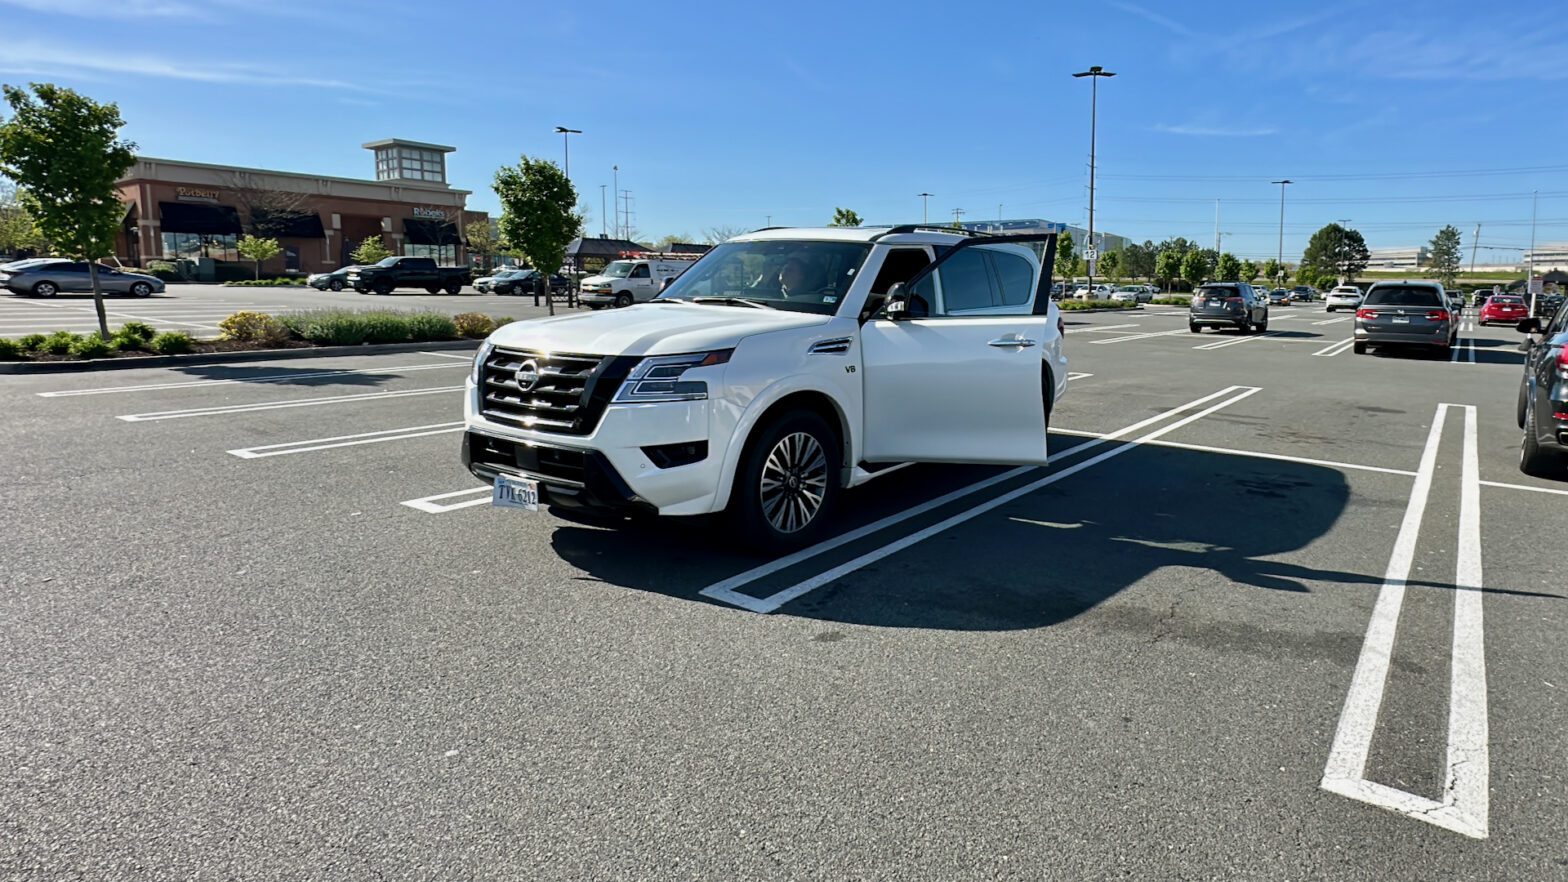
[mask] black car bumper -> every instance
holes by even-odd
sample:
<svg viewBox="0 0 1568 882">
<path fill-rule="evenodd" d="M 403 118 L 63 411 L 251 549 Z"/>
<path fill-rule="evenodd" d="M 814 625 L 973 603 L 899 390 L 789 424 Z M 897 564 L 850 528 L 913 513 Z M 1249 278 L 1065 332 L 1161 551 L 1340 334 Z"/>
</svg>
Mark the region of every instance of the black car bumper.
<svg viewBox="0 0 1568 882">
<path fill-rule="evenodd" d="M 657 513 L 657 508 L 638 497 L 601 452 L 522 442 L 466 431 L 462 441 L 462 461 L 474 477 L 491 484 L 499 473 L 538 481 L 541 502 L 565 508 L 602 513 Z"/>
</svg>

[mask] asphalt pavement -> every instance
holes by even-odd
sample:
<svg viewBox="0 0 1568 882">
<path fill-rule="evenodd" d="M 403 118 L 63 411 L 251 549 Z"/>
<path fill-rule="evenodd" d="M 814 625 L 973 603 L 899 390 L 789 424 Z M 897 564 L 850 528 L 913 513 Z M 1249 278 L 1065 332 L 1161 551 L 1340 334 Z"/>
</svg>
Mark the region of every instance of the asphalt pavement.
<svg viewBox="0 0 1568 882">
<path fill-rule="evenodd" d="M 1349 317 L 1301 306 L 1276 308 L 1267 335 L 1190 334 L 1181 309 L 1067 317 L 1073 379 L 1054 416 L 1049 469 L 915 465 L 850 492 L 840 539 L 778 561 L 740 555 L 713 518 L 611 528 L 494 508 L 458 460 L 463 353 L 421 353 L 7 378 L 0 384 L 7 540 L 0 582 L 0 876 L 8 879 L 209 878 L 282 879 L 1568 879 L 1568 617 L 1559 554 L 1568 485 L 1519 474 L 1514 406 L 1521 361 L 1512 330 L 1467 328 L 1454 357 L 1349 351 Z M 205 289 L 261 302 L 282 303 L 279 289 Z"/>
</svg>

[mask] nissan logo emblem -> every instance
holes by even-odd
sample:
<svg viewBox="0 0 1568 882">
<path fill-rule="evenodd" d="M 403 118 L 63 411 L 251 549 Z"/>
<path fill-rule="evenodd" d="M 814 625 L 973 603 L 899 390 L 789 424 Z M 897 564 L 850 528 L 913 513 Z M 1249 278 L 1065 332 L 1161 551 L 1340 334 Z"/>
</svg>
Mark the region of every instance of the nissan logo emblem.
<svg viewBox="0 0 1568 882">
<path fill-rule="evenodd" d="M 515 372 L 515 379 L 519 389 L 524 392 L 532 391 L 540 380 L 540 373 L 537 361 L 533 359 L 526 359 L 518 366 Z"/>
</svg>

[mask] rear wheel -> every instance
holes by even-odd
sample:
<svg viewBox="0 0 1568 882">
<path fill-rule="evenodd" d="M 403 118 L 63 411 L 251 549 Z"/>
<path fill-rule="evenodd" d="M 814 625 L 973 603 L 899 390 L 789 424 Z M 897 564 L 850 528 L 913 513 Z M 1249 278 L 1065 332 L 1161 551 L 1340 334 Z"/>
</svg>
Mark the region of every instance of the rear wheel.
<svg viewBox="0 0 1568 882">
<path fill-rule="evenodd" d="M 54 283 L 46 281 L 42 281 L 35 284 L 31 290 L 34 296 L 43 297 L 54 297 L 58 292 L 58 288 Z"/>
<path fill-rule="evenodd" d="M 1201 326 L 1195 323 L 1189 323 L 1189 331 L 1192 333 L 1201 333 Z"/>
<path fill-rule="evenodd" d="M 328 288 L 333 292 L 340 292 L 343 290 L 344 286 L 343 282 L 334 278 L 328 284 Z"/>
<path fill-rule="evenodd" d="M 450 285 L 445 290 L 448 295 L 456 296 L 461 292 L 461 285 Z"/>
<path fill-rule="evenodd" d="M 1557 451 L 1543 448 L 1539 445 L 1534 418 L 1534 401 L 1527 398 L 1520 454 L 1519 469 L 1525 474 L 1537 477 L 1550 478 L 1557 477 L 1562 470 L 1562 459 Z"/>
<path fill-rule="evenodd" d="M 1355 341 L 1352 347 L 1354 354 L 1366 354 L 1368 350 L 1367 343 L 1362 341 Z"/>
<path fill-rule="evenodd" d="M 1244 335 L 1252 332 L 1252 326 L 1250 320 L 1243 320 L 1238 326 L 1238 332 Z"/>
<path fill-rule="evenodd" d="M 624 308 L 633 305 L 633 299 L 631 293 L 622 293 L 616 296 L 614 304 L 616 308 Z"/>
<path fill-rule="evenodd" d="M 1265 320 L 1255 326 L 1255 331 L 1258 333 L 1266 333 L 1268 326 L 1268 322 L 1266 318 Z"/>
<path fill-rule="evenodd" d="M 761 552 L 776 553 L 802 547 L 817 540 L 834 511 L 838 499 L 841 447 L 836 433 L 821 416 L 806 410 L 789 411 L 760 429 L 749 444 L 737 470 L 731 510 L 744 541 Z"/>
</svg>

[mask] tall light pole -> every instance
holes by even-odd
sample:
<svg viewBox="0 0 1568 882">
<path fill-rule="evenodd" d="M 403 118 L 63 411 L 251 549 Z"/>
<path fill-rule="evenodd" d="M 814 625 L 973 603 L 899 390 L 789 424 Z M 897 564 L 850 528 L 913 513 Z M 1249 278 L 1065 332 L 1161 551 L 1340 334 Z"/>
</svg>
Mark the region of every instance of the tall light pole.
<svg viewBox="0 0 1568 882">
<path fill-rule="evenodd" d="M 620 214 L 620 206 L 619 197 L 620 191 L 618 187 L 618 164 L 612 166 L 613 184 L 613 188 L 616 189 L 618 195 L 616 223 L 615 222 L 614 236 L 617 240 L 621 238 Z"/>
<path fill-rule="evenodd" d="M 1111 72 L 1106 71 L 1100 66 L 1091 66 L 1087 71 L 1074 73 L 1072 77 L 1079 78 L 1087 77 L 1091 79 L 1091 136 L 1089 209 L 1088 224 L 1088 248 L 1094 249 L 1094 216 L 1097 126 L 1097 84 L 1099 78 L 1116 76 Z M 1088 283 L 1092 298 L 1094 273 L 1096 260 L 1086 260 Z"/>
<path fill-rule="evenodd" d="M 1280 210 L 1277 264 L 1277 270 L 1282 285 L 1284 276 L 1283 255 L 1283 227 L 1285 207 L 1285 187 L 1295 182 L 1288 179 L 1281 179 L 1270 183 L 1280 186 Z"/>
<path fill-rule="evenodd" d="M 929 198 L 935 195 L 928 192 L 923 192 L 917 195 L 923 200 L 923 223 L 928 223 L 929 220 L 928 205 Z"/>
<path fill-rule="evenodd" d="M 563 135 L 563 147 L 564 155 L 563 172 L 568 179 L 570 178 L 569 167 L 569 136 L 573 134 L 582 134 L 581 130 L 577 130 L 561 126 L 556 126 L 554 131 Z"/>
<path fill-rule="evenodd" d="M 600 184 L 601 194 L 601 237 L 606 237 L 606 224 L 607 220 L 606 213 L 607 204 L 606 197 L 606 185 Z"/>
<path fill-rule="evenodd" d="M 1530 302 L 1530 316 L 1536 315 L 1536 297 L 1534 279 L 1534 254 L 1536 246 L 1536 231 L 1538 191 L 1532 191 L 1532 217 L 1530 250 L 1527 263 L 1527 283 L 1526 292 L 1529 296 Z"/>
</svg>

